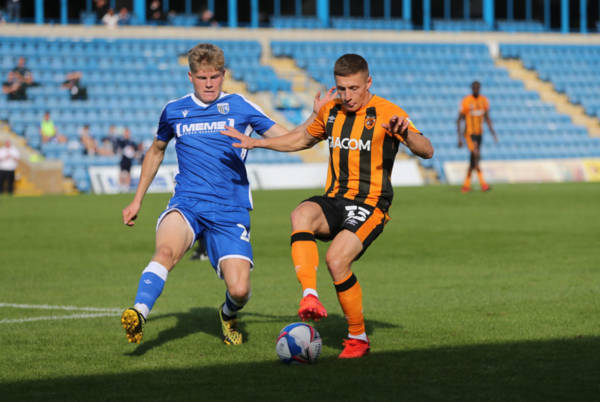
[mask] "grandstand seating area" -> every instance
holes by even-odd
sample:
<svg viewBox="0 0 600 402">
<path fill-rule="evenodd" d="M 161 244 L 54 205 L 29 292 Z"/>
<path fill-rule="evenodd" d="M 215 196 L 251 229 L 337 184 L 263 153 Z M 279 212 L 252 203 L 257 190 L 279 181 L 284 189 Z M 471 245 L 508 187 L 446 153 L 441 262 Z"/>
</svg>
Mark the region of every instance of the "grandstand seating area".
<svg viewBox="0 0 600 402">
<path fill-rule="evenodd" d="M 556 90 L 566 94 L 572 103 L 582 105 L 588 115 L 600 117 L 600 46 L 586 45 L 541 45 L 519 44 L 501 44 L 500 50 L 503 57 L 521 59 L 525 67 L 536 71 L 541 79 L 552 82 Z"/>
<path fill-rule="evenodd" d="M 409 30 L 413 29 L 412 23 L 408 20 L 393 18 L 395 19 L 373 18 L 355 18 L 333 17 L 331 20 L 331 27 L 335 29 L 339 29 L 354 30 L 358 29 L 369 30 L 379 29 L 384 30 Z"/>
<path fill-rule="evenodd" d="M 546 29 L 542 23 L 538 21 L 512 20 L 498 20 L 497 23 L 497 27 L 499 31 L 506 32 L 521 32 L 536 33 L 545 32 Z"/>
<path fill-rule="evenodd" d="M 494 144 L 490 137 L 486 137 L 483 151 L 485 160 L 504 160 L 600 156 L 600 139 L 589 137 L 586 128 L 573 124 L 569 116 L 558 113 L 552 105 L 541 101 L 537 93 L 526 90 L 521 82 L 510 78 L 507 71 L 495 65 L 485 44 L 386 43 L 348 42 L 303 42 L 273 41 L 271 50 L 275 56 L 291 57 L 317 81 L 328 87 L 333 85 L 332 66 L 338 56 L 348 52 L 359 53 L 368 59 L 373 77 L 372 92 L 395 102 L 406 110 L 417 127 L 423 131 L 434 143 L 436 153 L 433 159 L 420 162 L 427 167 L 434 167 L 439 176 L 443 178 L 443 163 L 448 160 L 468 160 L 468 150 L 457 148 L 456 121 L 460 99 L 470 93 L 470 83 L 474 80 L 482 81 L 482 93 L 489 98 L 494 126 L 500 138 L 499 144 Z"/>
<path fill-rule="evenodd" d="M 482 20 L 460 20 L 438 19 L 433 20 L 433 26 L 434 30 L 439 31 L 450 31 L 454 32 L 471 31 L 491 31 L 492 27 Z"/>
<path fill-rule="evenodd" d="M 361 29 L 366 30 L 411 30 L 415 28 L 410 20 L 395 18 L 386 19 L 380 18 L 332 17 L 329 25 L 323 24 L 321 20 L 314 17 L 279 16 L 271 18 L 271 24 L 274 28 L 281 29 L 320 29 L 327 28 L 353 30 Z M 433 22 L 433 29 L 437 31 L 450 31 L 454 32 L 473 31 L 493 31 L 494 27 L 482 20 L 476 19 L 463 20 L 449 19 L 435 19 Z M 498 31 L 507 32 L 525 32 L 534 33 L 545 32 L 546 29 L 542 22 L 533 20 L 529 21 L 523 20 L 498 20 L 495 27 Z"/>
<path fill-rule="evenodd" d="M 106 136 L 110 125 L 129 126 L 134 141 L 150 143 L 161 109 L 167 101 L 190 92 L 186 66 L 179 57 L 198 42 L 194 39 L 97 39 L 5 37 L 0 43 L 0 73 L 4 76 L 15 66 L 18 56 L 25 56 L 39 86 L 28 89 L 29 101 L 9 101 L 0 96 L 0 118 L 8 120 L 14 131 L 25 136 L 29 144 L 48 157 L 63 160 L 65 175 L 74 178 L 80 191 L 90 190 L 87 166 L 118 166 L 118 157 L 84 156 L 78 140 L 80 127 L 89 123 L 92 135 L 98 138 Z M 496 66 L 485 44 L 346 42 L 271 41 L 271 50 L 274 57 L 290 57 L 314 79 L 327 87 L 333 86 L 332 66 L 339 55 L 349 52 L 362 54 L 369 62 L 374 81 L 372 91 L 398 104 L 408 112 L 417 127 L 433 140 L 436 152 L 432 160 L 420 161 L 426 167 L 433 167 L 442 180 L 444 161 L 467 160 L 468 150 L 456 148 L 456 120 L 460 99 L 470 92 L 470 83 L 475 79 L 483 83 L 482 92 L 490 99 L 492 120 L 500 138 L 500 144 L 494 144 L 488 135 L 484 141 L 484 160 L 506 160 L 554 158 L 600 157 L 600 139 L 589 137 L 586 128 L 573 124 L 569 116 L 557 112 L 553 105 L 543 102 L 537 93 L 526 90 L 521 81 L 511 79 L 505 69 Z M 536 69 L 543 79 L 551 80 L 558 90 L 566 92 L 574 103 L 581 103 L 591 115 L 600 116 L 600 106 L 597 95 L 600 91 L 600 48 L 591 46 L 500 44 L 502 57 L 520 57 L 527 67 Z M 271 67 L 260 64 L 261 46 L 257 41 L 213 41 L 223 49 L 234 78 L 246 83 L 250 91 L 291 92 L 291 83 L 278 77 Z M 66 73 L 75 70 L 82 71 L 89 98 L 85 101 L 73 101 L 60 85 Z M 40 144 L 39 123 L 45 110 L 49 111 L 58 128 L 70 141 L 65 144 Z M 253 149 L 249 154 L 248 163 L 277 163 L 300 162 L 298 155 Z M 293 107 L 284 112 L 295 124 L 302 119 L 302 109 Z M 165 163 L 176 163 L 174 149 L 169 145 Z"/>
<path fill-rule="evenodd" d="M 57 158 L 63 161 L 65 175 L 73 177 L 81 191 L 89 191 L 88 166 L 118 166 L 118 157 L 84 156 L 79 141 L 79 128 L 89 123 L 92 135 L 98 139 L 107 135 L 110 124 L 130 128 L 133 140 L 147 144 L 152 140 L 161 110 L 166 102 L 189 93 L 191 89 L 187 76 L 188 66 L 179 62 L 178 57 L 196 44 L 197 40 L 94 39 L 38 38 L 11 37 L 0 40 L 0 73 L 4 78 L 15 65 L 19 56 L 24 56 L 39 86 L 27 88 L 27 101 L 7 101 L 5 96 L 0 97 L 0 118 L 8 121 L 15 132 L 25 136 L 30 146 L 41 151 L 46 158 Z M 290 90 L 290 82 L 278 78 L 272 68 L 260 64 L 261 45 L 254 41 L 215 41 L 226 52 L 228 65 L 235 78 L 247 82 L 250 90 Z M 46 109 L 50 114 L 59 130 L 69 141 L 65 144 L 40 144 L 39 124 Z M 87 86 L 88 100 L 71 100 L 68 91 L 59 87 L 67 73 L 75 70 L 83 72 L 83 84 Z M 250 153 L 248 162 L 296 162 L 300 160 L 298 156 L 263 150 Z M 169 146 L 164 163 L 175 163 L 174 147 Z"/>
</svg>

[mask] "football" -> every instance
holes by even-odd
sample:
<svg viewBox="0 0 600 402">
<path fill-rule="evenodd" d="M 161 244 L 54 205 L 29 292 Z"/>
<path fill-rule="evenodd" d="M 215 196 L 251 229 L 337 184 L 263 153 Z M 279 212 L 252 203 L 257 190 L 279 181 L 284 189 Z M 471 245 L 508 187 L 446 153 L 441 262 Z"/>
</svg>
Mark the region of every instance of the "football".
<svg viewBox="0 0 600 402">
<path fill-rule="evenodd" d="M 290 324 L 285 327 L 280 331 L 276 344 L 276 352 L 280 360 L 288 364 L 292 363 L 303 364 L 315 363 L 321 353 L 322 343 L 321 337 L 316 329 L 308 324 L 299 322 Z"/>
</svg>

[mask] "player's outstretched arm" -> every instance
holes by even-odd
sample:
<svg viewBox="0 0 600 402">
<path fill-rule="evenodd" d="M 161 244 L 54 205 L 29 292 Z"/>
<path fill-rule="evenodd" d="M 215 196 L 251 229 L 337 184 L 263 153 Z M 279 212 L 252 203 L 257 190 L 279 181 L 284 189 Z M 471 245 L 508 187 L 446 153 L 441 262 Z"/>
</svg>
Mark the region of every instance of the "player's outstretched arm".
<svg viewBox="0 0 600 402">
<path fill-rule="evenodd" d="M 153 180 L 164 157 L 165 150 L 167 146 L 167 142 L 162 141 L 155 139 L 145 155 L 138 184 L 134 198 L 130 204 L 123 209 L 122 213 L 123 223 L 129 226 L 133 226 L 138 213 L 141 208 L 142 202 L 146 192 Z"/>
<path fill-rule="evenodd" d="M 415 154 L 424 159 L 429 159 L 433 157 L 434 150 L 430 141 L 423 135 L 419 133 L 411 131 L 409 129 L 410 121 L 406 118 L 401 118 L 397 116 L 392 116 L 389 121 L 389 123 L 383 123 L 382 126 L 393 134 L 396 135 L 400 135 L 409 149 Z"/>
<path fill-rule="evenodd" d="M 226 129 L 220 132 L 222 134 L 238 140 L 232 143 L 232 147 L 249 149 L 258 148 L 264 148 L 282 152 L 293 152 L 309 148 L 321 140 L 312 136 L 305 130 L 294 130 L 282 136 L 266 138 L 254 138 L 244 135 L 234 128 L 226 125 Z"/>
</svg>

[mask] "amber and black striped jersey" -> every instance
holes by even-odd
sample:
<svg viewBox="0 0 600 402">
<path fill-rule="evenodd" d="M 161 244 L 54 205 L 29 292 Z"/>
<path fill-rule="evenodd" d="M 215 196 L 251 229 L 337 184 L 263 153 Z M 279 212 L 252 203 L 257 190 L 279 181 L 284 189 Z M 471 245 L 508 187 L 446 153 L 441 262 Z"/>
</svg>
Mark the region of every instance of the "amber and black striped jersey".
<svg viewBox="0 0 600 402">
<path fill-rule="evenodd" d="M 330 154 L 325 193 L 327 197 L 341 197 L 374 206 L 386 212 L 390 205 L 393 197 L 391 174 L 396 154 L 403 139 L 398 135 L 394 135 L 382 127 L 382 123 L 388 123 L 391 117 L 395 115 L 401 118 L 409 118 L 404 110 L 392 103 L 378 96 L 372 96 L 367 105 L 355 112 L 345 112 L 339 99 L 333 100 L 322 107 L 314 121 L 306 130 L 313 136 L 328 141 Z M 421 134 L 411 122 L 408 129 L 412 132 Z"/>
<path fill-rule="evenodd" d="M 485 114 L 489 109 L 489 103 L 487 98 L 481 94 L 476 97 L 472 95 L 468 95 L 461 101 L 460 111 L 465 117 L 465 136 L 476 135 L 483 135 L 483 122 Z"/>
</svg>

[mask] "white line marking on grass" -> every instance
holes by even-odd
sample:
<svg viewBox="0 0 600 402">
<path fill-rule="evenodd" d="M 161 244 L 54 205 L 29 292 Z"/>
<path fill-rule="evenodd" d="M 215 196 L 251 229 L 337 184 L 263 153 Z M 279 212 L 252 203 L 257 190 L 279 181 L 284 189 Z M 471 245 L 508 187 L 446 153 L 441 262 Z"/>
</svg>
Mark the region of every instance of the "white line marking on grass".
<svg viewBox="0 0 600 402">
<path fill-rule="evenodd" d="M 84 318 L 106 317 L 109 316 L 118 316 L 119 314 L 115 312 L 109 313 L 103 313 L 81 314 L 77 314 L 65 316 L 53 316 L 35 317 L 19 319 L 8 319 L 0 320 L 0 324 L 16 323 L 20 323 L 36 321 L 53 320 L 73 319 Z"/>
<path fill-rule="evenodd" d="M 42 310 L 54 310 L 77 311 L 86 311 L 91 313 L 84 313 L 61 316 L 52 315 L 48 316 L 13 319 L 4 319 L 0 320 L 0 324 L 21 323 L 39 321 L 61 320 L 70 319 L 81 319 L 101 317 L 114 316 L 119 316 L 122 308 L 108 308 L 86 307 L 68 306 L 46 305 L 19 304 L 11 303 L 0 303 L 0 307 L 25 309 Z"/>
<path fill-rule="evenodd" d="M 25 309 L 31 309 L 54 310 L 84 311 L 110 312 L 119 312 L 123 309 L 119 308 L 105 308 L 87 307 L 67 306 L 45 305 L 16 304 L 10 303 L 0 303 L 0 307 L 18 308 Z"/>
</svg>

